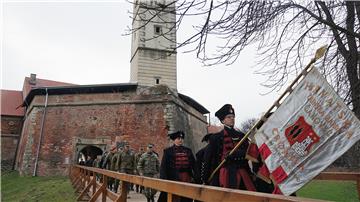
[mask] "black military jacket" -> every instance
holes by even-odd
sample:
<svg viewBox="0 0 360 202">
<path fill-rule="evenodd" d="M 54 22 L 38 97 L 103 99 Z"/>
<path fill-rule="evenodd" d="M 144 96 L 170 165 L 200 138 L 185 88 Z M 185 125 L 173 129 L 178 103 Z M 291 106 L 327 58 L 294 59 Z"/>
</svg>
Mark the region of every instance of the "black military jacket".
<svg viewBox="0 0 360 202">
<path fill-rule="evenodd" d="M 224 131 L 226 130 L 229 135 L 232 139 L 234 146 L 245 136 L 245 134 L 237 130 L 225 127 L 223 130 L 218 133 L 211 135 L 209 140 L 209 144 L 206 148 L 204 156 L 204 177 L 207 181 L 213 171 L 221 162 L 221 157 L 223 152 L 224 140 Z M 232 155 L 227 158 L 226 162 L 223 167 L 233 166 L 240 167 L 248 167 L 245 157 L 249 143 L 246 139 L 239 148 Z M 219 186 L 219 170 L 218 170 L 211 181 L 206 183 L 216 186 Z"/>
<path fill-rule="evenodd" d="M 179 181 L 178 173 L 181 172 L 188 172 L 193 179 L 195 167 L 195 159 L 194 157 L 191 149 L 184 146 L 178 146 L 186 152 L 188 156 L 189 162 L 189 168 L 186 170 L 182 170 L 180 171 L 176 169 L 175 164 L 175 147 L 178 147 L 174 145 L 170 147 L 165 149 L 164 148 L 163 156 L 160 167 L 160 178 L 163 179 Z"/>
</svg>

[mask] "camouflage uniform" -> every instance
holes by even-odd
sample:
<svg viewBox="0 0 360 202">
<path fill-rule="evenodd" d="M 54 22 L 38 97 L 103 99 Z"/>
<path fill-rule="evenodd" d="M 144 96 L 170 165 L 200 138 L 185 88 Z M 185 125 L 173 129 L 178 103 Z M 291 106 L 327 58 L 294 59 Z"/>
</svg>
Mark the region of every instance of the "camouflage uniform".
<svg viewBox="0 0 360 202">
<path fill-rule="evenodd" d="M 138 153 L 135 154 L 135 166 L 137 166 L 140 159 L 142 155 L 143 153 L 144 155 L 144 151 L 143 148 L 141 148 Z M 139 185 L 135 185 L 136 188 L 136 192 L 139 193 L 139 192 L 142 193 L 144 189 L 144 187 Z M 138 175 L 140 174 L 138 169 L 135 169 L 136 173 L 134 174 Z"/>
<path fill-rule="evenodd" d="M 111 170 L 112 166 L 112 162 L 111 161 L 114 154 L 114 152 L 109 152 L 106 156 L 105 158 L 102 166 L 104 169 Z M 108 177 L 108 188 L 111 189 L 113 188 L 114 178 L 112 178 Z"/>
<path fill-rule="evenodd" d="M 146 177 L 154 177 L 158 174 L 160 169 L 160 165 L 158 157 L 154 152 L 150 151 L 151 152 L 148 151 L 142 155 L 137 165 L 137 170 L 138 168 L 139 173 Z M 154 197 L 157 191 L 154 189 L 148 188 L 146 187 L 144 191 L 144 195 L 145 195 L 148 201 L 154 201 Z"/>
<path fill-rule="evenodd" d="M 119 168 L 117 164 L 118 159 L 121 153 L 121 151 L 117 151 L 119 152 L 116 152 L 113 156 L 111 160 L 111 170 L 114 171 L 119 171 Z M 118 189 L 119 184 L 119 180 L 118 179 L 114 179 L 114 188 L 113 190 L 116 194 Z"/>
<path fill-rule="evenodd" d="M 133 153 L 128 149 L 126 150 L 125 150 L 120 154 L 118 159 L 117 160 L 116 165 L 118 166 L 119 170 L 119 172 L 129 174 L 134 174 L 135 166 L 135 157 Z M 128 191 L 129 191 L 131 187 L 130 188 L 131 184 L 127 183 Z"/>
</svg>

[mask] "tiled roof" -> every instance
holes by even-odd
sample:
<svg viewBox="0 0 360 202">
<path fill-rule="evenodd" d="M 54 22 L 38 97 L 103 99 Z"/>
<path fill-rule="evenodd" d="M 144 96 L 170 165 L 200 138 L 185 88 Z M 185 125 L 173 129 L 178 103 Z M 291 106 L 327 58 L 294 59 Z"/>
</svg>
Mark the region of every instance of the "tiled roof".
<svg viewBox="0 0 360 202">
<path fill-rule="evenodd" d="M 16 116 L 24 116 L 25 110 L 23 107 L 19 107 L 22 103 L 23 102 L 22 91 L 6 90 L 0 90 L 1 94 L 0 93 L 1 99 L 1 115 Z"/>
<path fill-rule="evenodd" d="M 44 87 L 49 87 L 66 86 L 74 86 L 77 84 L 73 84 L 62 82 L 50 80 L 36 78 L 36 80 L 35 84 L 30 84 L 30 79 L 29 77 L 25 77 L 24 83 L 23 86 L 23 97 L 25 98 L 31 90 L 31 89 L 35 88 Z"/>
<path fill-rule="evenodd" d="M 108 93 L 121 92 L 131 90 L 136 90 L 138 84 L 134 83 L 119 83 L 117 84 L 109 84 L 87 85 L 76 85 L 66 86 L 42 87 L 38 87 L 31 90 L 24 100 L 23 105 L 24 106 L 28 105 L 36 95 L 46 95 L 46 93 L 49 95 L 75 94 L 98 93 Z"/>
</svg>

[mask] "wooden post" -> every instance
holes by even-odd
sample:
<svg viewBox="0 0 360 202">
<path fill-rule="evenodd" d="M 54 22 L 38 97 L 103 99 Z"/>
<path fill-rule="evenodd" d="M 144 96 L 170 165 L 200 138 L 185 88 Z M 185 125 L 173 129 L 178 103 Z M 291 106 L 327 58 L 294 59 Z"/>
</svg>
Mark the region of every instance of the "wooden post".
<svg viewBox="0 0 360 202">
<path fill-rule="evenodd" d="M 95 194 L 96 190 L 96 174 L 97 173 L 93 172 L 93 180 L 94 178 L 93 183 L 93 189 L 92 187 L 93 191 L 93 196 Z"/>
<path fill-rule="evenodd" d="M 122 180 L 121 181 L 121 186 L 120 184 L 121 190 L 120 196 L 116 199 L 116 202 L 126 202 L 128 189 L 128 183 Z"/>
<path fill-rule="evenodd" d="M 360 201 L 360 175 L 358 175 L 357 178 L 357 189 L 359 201 Z"/>
<path fill-rule="evenodd" d="M 87 184 L 87 185 L 78 197 L 77 200 L 77 201 L 81 200 L 83 196 L 85 196 L 89 190 L 93 182 L 94 180 L 95 182 L 95 179 L 91 179 L 93 180 Z"/>
<path fill-rule="evenodd" d="M 172 202 L 173 196 L 173 194 L 171 193 L 167 193 L 167 202 Z"/>
<path fill-rule="evenodd" d="M 104 188 L 102 192 L 102 202 L 106 202 L 107 194 L 107 182 L 108 184 L 107 180 L 108 180 L 106 175 L 101 175 L 104 177 L 102 177 Z"/>
<path fill-rule="evenodd" d="M 103 190 L 107 188 L 103 185 L 105 184 L 102 184 L 99 188 L 93 195 L 90 199 L 90 200 L 88 201 L 93 202 L 97 201 L 97 199 L 102 192 L 103 194 Z M 103 199 L 102 201 L 104 201 Z M 106 199 L 105 200 L 106 202 Z"/>
</svg>

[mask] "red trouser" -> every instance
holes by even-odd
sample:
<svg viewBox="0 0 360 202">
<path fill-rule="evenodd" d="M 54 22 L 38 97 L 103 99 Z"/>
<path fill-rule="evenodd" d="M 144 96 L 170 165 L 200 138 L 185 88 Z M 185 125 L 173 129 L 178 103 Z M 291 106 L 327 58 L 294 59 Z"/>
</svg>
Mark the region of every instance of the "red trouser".
<svg viewBox="0 0 360 202">
<path fill-rule="evenodd" d="M 256 191 L 255 187 L 251 179 L 251 178 L 246 170 L 242 168 L 238 168 L 240 169 L 237 169 L 236 178 L 237 186 L 235 187 L 239 188 L 241 182 L 242 180 L 245 186 L 248 191 Z M 227 168 L 222 168 L 220 169 L 219 178 L 219 182 L 221 187 L 230 188 L 229 183 L 229 172 Z"/>
</svg>

